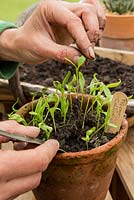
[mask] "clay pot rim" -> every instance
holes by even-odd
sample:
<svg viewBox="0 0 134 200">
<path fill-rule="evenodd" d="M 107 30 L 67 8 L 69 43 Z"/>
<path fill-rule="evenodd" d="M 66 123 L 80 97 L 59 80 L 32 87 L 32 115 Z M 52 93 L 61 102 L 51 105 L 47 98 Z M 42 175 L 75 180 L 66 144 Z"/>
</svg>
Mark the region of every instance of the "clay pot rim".
<svg viewBox="0 0 134 200">
<path fill-rule="evenodd" d="M 134 14 L 124 14 L 120 15 L 118 14 L 106 13 L 106 17 L 111 18 L 129 18 L 130 20 L 130 18 L 134 19 Z"/>
</svg>

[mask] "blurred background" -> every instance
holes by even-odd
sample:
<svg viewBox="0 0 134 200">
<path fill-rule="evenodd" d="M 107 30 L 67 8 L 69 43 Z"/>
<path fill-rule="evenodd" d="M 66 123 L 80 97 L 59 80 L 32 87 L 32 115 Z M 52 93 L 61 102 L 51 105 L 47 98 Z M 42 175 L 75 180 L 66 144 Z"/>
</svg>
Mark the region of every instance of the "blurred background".
<svg viewBox="0 0 134 200">
<path fill-rule="evenodd" d="M 37 0 L 0 0 L 0 20 L 6 20 L 10 21 L 15 22 L 17 18 L 22 11 L 33 3 L 38 2 Z M 66 0 L 72 2 L 76 2 L 80 0 Z"/>
</svg>

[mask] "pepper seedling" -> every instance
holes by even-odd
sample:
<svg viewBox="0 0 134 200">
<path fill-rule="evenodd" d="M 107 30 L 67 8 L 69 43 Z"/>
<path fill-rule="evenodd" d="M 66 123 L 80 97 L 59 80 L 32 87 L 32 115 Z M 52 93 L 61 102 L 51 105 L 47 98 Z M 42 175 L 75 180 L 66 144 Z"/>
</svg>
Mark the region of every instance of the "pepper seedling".
<svg viewBox="0 0 134 200">
<path fill-rule="evenodd" d="M 89 147 L 89 143 L 91 139 L 91 137 L 95 131 L 96 129 L 96 127 L 95 127 L 91 128 L 91 129 L 86 131 L 86 136 L 81 138 L 83 139 L 82 140 L 86 142 L 87 149 L 87 151 Z"/>
</svg>

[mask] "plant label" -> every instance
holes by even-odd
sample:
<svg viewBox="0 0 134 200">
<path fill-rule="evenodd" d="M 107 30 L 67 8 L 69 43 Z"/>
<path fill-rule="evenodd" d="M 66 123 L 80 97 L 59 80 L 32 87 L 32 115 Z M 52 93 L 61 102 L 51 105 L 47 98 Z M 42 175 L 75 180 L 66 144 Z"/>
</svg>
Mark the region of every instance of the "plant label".
<svg viewBox="0 0 134 200">
<path fill-rule="evenodd" d="M 110 115 L 110 119 L 109 123 L 110 122 L 108 127 L 106 128 L 105 132 L 108 133 L 112 133 L 117 134 L 115 133 L 119 132 L 125 113 L 128 101 L 128 99 L 126 95 L 124 93 L 120 92 L 116 92 L 113 96 L 111 105 L 110 110 L 111 110 Z"/>
</svg>

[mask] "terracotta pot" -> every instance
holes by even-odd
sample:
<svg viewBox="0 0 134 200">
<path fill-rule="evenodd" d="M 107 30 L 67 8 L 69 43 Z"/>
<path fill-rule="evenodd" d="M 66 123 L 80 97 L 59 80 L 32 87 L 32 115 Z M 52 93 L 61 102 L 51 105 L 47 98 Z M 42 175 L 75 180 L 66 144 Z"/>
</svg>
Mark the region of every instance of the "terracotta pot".
<svg viewBox="0 0 134 200">
<path fill-rule="evenodd" d="M 104 200 L 106 195 L 112 178 L 116 163 L 116 159 L 118 150 L 120 146 L 125 139 L 128 127 L 128 123 L 124 119 L 122 128 L 123 127 L 116 137 L 106 144 L 94 149 L 85 151 L 70 153 L 72 152 L 57 154 L 43 175 L 41 182 L 38 188 L 34 192 L 35 196 L 37 200 L 96 200 Z M 18 112 L 20 114 L 25 116 L 31 108 L 32 104 L 30 103 L 23 106 Z M 37 102 L 35 100 L 35 105 Z"/>
<path fill-rule="evenodd" d="M 100 42 L 100 46 L 103 47 L 115 49 L 125 50 L 134 51 L 134 15 L 123 15 L 107 14 L 106 17 L 106 24 L 104 32 L 102 38 Z"/>
</svg>

